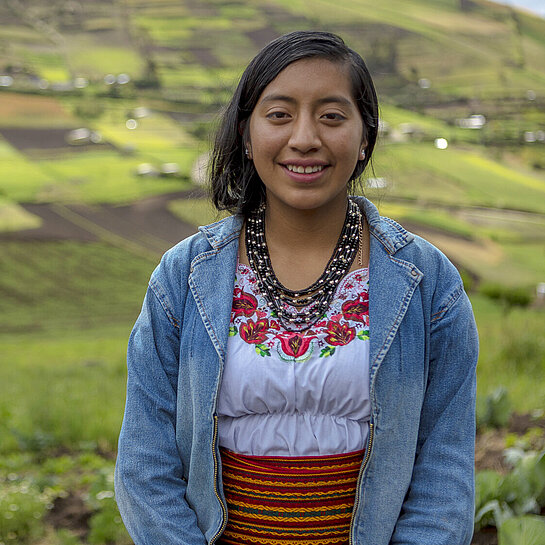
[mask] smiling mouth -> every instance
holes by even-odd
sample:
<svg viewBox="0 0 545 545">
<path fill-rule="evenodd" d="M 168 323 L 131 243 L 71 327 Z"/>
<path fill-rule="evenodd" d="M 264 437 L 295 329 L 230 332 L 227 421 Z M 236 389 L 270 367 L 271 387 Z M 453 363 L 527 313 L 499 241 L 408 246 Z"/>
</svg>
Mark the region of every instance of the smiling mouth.
<svg viewBox="0 0 545 545">
<path fill-rule="evenodd" d="M 314 173 L 322 171 L 326 167 L 323 165 L 306 166 L 286 164 L 285 167 L 290 171 L 295 173 L 306 174 Z"/>
</svg>

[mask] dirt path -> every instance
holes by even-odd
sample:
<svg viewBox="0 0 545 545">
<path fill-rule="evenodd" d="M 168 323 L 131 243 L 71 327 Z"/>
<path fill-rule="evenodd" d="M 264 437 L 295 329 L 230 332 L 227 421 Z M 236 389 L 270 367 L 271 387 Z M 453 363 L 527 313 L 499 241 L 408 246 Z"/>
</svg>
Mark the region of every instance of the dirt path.
<svg viewBox="0 0 545 545">
<path fill-rule="evenodd" d="M 171 200 L 204 197 L 204 192 L 201 188 L 186 191 L 150 197 L 128 205 L 96 205 L 51 203 L 47 204 L 22 204 L 23 208 L 42 219 L 42 225 L 38 228 L 0 234 L 0 240 L 32 240 L 36 241 L 61 240 L 72 240 L 84 242 L 102 240 L 155 260 L 174 244 L 196 232 L 195 227 L 179 219 L 169 211 L 168 204 Z M 455 264 L 468 263 L 468 256 L 472 256 L 477 260 L 484 260 L 491 265 L 501 262 L 503 255 L 501 247 L 492 241 L 474 240 L 436 228 L 411 222 L 404 222 L 404 227 L 428 240 L 444 251 Z M 483 209 L 488 214 L 494 213 L 501 218 L 508 213 L 511 219 L 514 214 L 520 214 L 526 221 L 533 219 L 543 221 L 540 215 L 531 215 L 510 211 Z M 478 281 L 476 274 L 474 280 Z"/>
<path fill-rule="evenodd" d="M 196 232 L 195 227 L 178 219 L 167 208 L 168 202 L 175 199 L 202 196 L 194 190 L 147 198 L 129 205 L 96 205 L 74 204 L 22 204 L 23 208 L 42 219 L 42 225 L 38 228 L 0 234 L 0 240 L 39 241 L 62 240 L 72 240 L 86 242 L 101 240 L 126 248 L 140 255 L 148 256 L 154 259 L 182 239 Z"/>
</svg>

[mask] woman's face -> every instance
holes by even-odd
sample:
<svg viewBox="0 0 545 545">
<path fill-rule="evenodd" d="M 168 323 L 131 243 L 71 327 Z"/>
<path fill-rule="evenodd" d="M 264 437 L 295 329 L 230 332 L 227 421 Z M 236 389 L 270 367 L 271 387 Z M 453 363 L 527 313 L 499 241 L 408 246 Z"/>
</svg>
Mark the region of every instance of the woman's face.
<svg viewBox="0 0 545 545">
<path fill-rule="evenodd" d="M 348 70 L 345 65 L 318 58 L 310 58 L 297 61 L 289 65 L 264 89 L 250 118 L 248 149 L 257 171 L 266 188 L 268 208 L 275 209 L 315 210 L 338 207 L 345 211 L 347 183 L 365 146 L 363 139 L 363 122 L 352 93 Z"/>
</svg>

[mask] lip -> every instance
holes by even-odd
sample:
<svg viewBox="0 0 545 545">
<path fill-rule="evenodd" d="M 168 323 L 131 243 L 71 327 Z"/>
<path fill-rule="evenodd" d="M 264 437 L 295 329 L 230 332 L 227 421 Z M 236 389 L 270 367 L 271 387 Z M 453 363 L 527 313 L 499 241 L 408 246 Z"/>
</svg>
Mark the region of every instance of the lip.
<svg viewBox="0 0 545 545">
<path fill-rule="evenodd" d="M 306 163 L 308 164 L 303 164 L 299 162 L 290 162 L 286 164 L 301 166 L 312 166 L 319 165 L 325 167 L 320 171 L 309 173 L 299 173 L 291 171 L 287 167 L 285 163 L 281 165 L 284 171 L 288 177 L 295 181 L 300 182 L 310 183 L 315 181 L 322 177 L 329 167 L 329 165 L 316 162 Z"/>
<path fill-rule="evenodd" d="M 317 159 L 303 159 L 299 158 L 297 159 L 290 159 L 282 161 L 280 164 L 286 174 L 294 181 L 310 183 L 320 178 L 328 168 L 331 165 L 325 161 Z M 320 166 L 324 167 L 321 171 L 310 173 L 297 173 L 292 171 L 287 168 L 287 165 L 291 165 L 304 167 L 311 166 Z"/>
<path fill-rule="evenodd" d="M 310 166 L 329 166 L 329 163 L 325 161 L 317 159 L 312 159 L 290 159 L 281 161 L 281 166 L 292 165 L 301 166 L 305 167 Z"/>
</svg>

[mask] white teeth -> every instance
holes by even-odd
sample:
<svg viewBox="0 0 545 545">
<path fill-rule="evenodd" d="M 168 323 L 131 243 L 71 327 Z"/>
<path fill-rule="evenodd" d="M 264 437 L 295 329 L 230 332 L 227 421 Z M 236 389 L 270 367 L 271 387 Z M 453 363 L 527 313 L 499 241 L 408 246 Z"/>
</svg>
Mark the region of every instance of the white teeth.
<svg viewBox="0 0 545 545">
<path fill-rule="evenodd" d="M 324 167 L 322 165 L 306 166 L 306 167 L 295 165 L 286 165 L 286 166 L 290 171 L 298 173 L 312 173 L 321 171 Z"/>
</svg>

